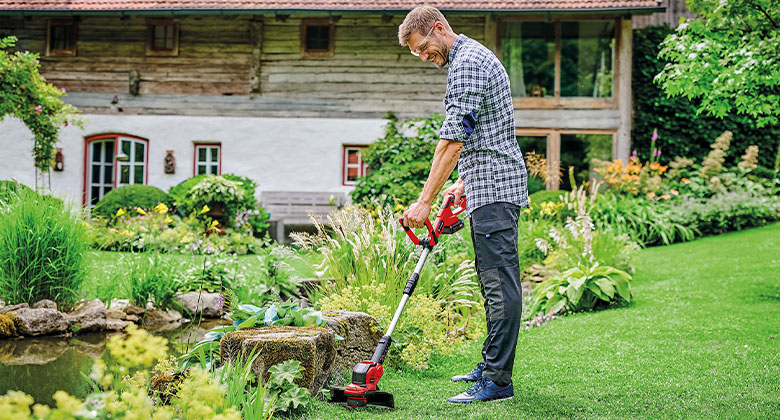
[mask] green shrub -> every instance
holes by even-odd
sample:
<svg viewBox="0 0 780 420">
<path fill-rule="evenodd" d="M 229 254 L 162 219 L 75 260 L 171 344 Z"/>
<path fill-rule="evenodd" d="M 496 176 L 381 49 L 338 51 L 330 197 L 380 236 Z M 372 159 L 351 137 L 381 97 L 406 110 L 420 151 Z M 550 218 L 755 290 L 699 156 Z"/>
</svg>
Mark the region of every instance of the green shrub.
<svg viewBox="0 0 780 420">
<path fill-rule="evenodd" d="M 668 245 L 677 242 L 691 241 L 698 233 L 697 228 L 685 214 L 685 209 L 681 212 L 672 210 L 669 203 L 650 200 L 642 197 L 633 197 L 608 194 L 602 194 L 597 201 L 596 207 L 592 211 L 594 222 L 599 229 L 609 229 L 619 234 L 625 234 L 641 246 Z"/>
<path fill-rule="evenodd" d="M 227 180 L 240 183 L 242 194 L 238 199 L 230 217 L 235 219 L 235 225 L 239 226 L 248 223 L 251 227 L 256 236 L 260 236 L 269 227 L 268 214 L 262 207 L 258 206 L 255 197 L 257 185 L 254 181 L 246 177 L 242 177 L 232 174 L 222 174 L 221 177 Z M 192 177 L 170 188 L 168 205 L 176 209 L 179 215 L 184 217 L 195 212 L 199 212 L 205 203 L 196 203 L 192 195 L 192 189 L 202 181 L 213 175 L 202 174 Z"/>
<path fill-rule="evenodd" d="M 677 156 L 686 157 L 699 161 L 709 153 L 711 141 L 726 130 L 734 132 L 731 148 L 726 154 L 726 161 L 729 167 L 739 161 L 740 156 L 748 146 L 754 144 L 760 147 L 758 164 L 765 168 L 774 168 L 778 149 L 780 145 L 780 125 L 756 128 L 754 117 L 743 114 L 732 113 L 722 119 L 696 113 L 696 103 L 682 96 L 668 97 L 654 79 L 663 69 L 667 62 L 658 58 L 661 42 L 675 30 L 667 26 L 650 26 L 634 31 L 633 66 L 632 87 L 635 100 L 635 110 L 631 135 L 633 139 L 650 139 L 655 129 L 659 135 L 655 146 L 663 152 L 660 158 L 661 163 L 667 164 Z M 652 153 L 650 141 L 636 141 L 635 146 L 642 160 L 649 160 Z"/>
<path fill-rule="evenodd" d="M 30 191 L 20 192 L 20 199 L 0 208 L 0 268 L 0 296 L 7 304 L 32 303 L 42 299 L 50 299 L 66 305 L 74 303 L 85 274 L 85 266 L 83 255 L 87 248 L 85 225 L 77 213 L 65 208 L 60 204 Z"/>
<path fill-rule="evenodd" d="M 376 202 L 404 207 L 416 201 L 428 176 L 435 149 L 439 140 L 439 132 L 444 117 L 435 113 L 429 117 L 409 120 L 400 123 L 394 115 L 391 113 L 385 116 L 387 123 L 384 137 L 377 140 L 362 152 L 362 161 L 372 170 L 367 176 L 360 178 L 351 195 L 354 202 L 372 205 Z M 457 177 L 456 170 L 449 178 L 454 181 Z M 408 135 L 411 131 L 416 134 Z"/>
<path fill-rule="evenodd" d="M 92 210 L 92 214 L 96 216 L 101 216 L 109 218 L 114 216 L 119 209 L 127 209 L 135 207 L 145 209 L 152 209 L 160 203 L 166 203 L 168 200 L 167 194 L 160 189 L 149 185 L 134 184 L 130 185 L 122 186 L 112 190 L 105 195 Z"/>
<path fill-rule="evenodd" d="M 553 312 L 557 313 L 567 311 L 574 312 L 594 309 L 601 305 L 605 306 L 616 303 L 629 303 L 631 298 L 629 283 L 631 276 L 627 273 L 609 266 L 601 266 L 597 263 L 591 265 L 579 265 L 557 274 L 544 281 L 533 290 L 530 314 Z"/>
<path fill-rule="evenodd" d="M 546 185 L 542 180 L 537 177 L 533 176 L 528 176 L 528 184 L 527 186 L 529 195 L 546 189 Z"/>
<path fill-rule="evenodd" d="M 696 227 L 701 235 L 721 234 L 726 232 L 761 226 L 780 220 L 780 197 L 774 196 L 759 196 L 743 191 L 718 194 L 704 201 L 692 200 L 681 201 L 673 209 L 678 217 L 686 219 L 689 224 Z"/>
<path fill-rule="evenodd" d="M 562 190 L 540 190 L 530 195 L 529 197 L 531 208 L 533 212 L 539 212 L 542 203 L 547 202 L 558 202 L 562 201 L 561 195 L 568 193 Z"/>
</svg>

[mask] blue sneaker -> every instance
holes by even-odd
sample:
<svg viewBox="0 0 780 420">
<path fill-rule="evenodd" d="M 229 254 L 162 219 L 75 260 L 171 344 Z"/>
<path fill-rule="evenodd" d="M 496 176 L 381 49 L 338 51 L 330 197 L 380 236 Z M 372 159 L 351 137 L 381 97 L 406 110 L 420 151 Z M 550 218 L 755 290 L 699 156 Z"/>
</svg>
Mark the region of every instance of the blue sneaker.
<svg viewBox="0 0 780 420">
<path fill-rule="evenodd" d="M 508 399 L 513 397 L 513 386 L 511 382 L 505 386 L 500 386 L 488 378 L 482 377 L 472 386 L 462 393 L 447 400 L 451 403 L 470 403 L 476 401 L 492 401 Z"/>
<path fill-rule="evenodd" d="M 482 376 L 483 371 L 485 366 L 485 362 L 479 362 L 473 370 L 469 374 L 453 376 L 451 379 L 451 381 L 459 382 L 457 381 L 473 382 L 479 380 Z"/>
</svg>

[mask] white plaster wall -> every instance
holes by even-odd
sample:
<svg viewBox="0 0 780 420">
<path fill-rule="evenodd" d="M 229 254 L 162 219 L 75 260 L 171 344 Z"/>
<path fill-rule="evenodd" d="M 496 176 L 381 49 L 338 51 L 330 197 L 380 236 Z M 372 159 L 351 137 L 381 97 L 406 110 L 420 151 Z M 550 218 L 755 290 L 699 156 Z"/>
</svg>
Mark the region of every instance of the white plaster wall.
<svg viewBox="0 0 780 420">
<path fill-rule="evenodd" d="M 87 122 L 83 129 L 71 126 L 61 129 L 58 147 L 62 147 L 65 164 L 64 172 L 51 172 L 51 189 L 54 194 L 80 204 L 84 185 L 84 145 L 86 137 L 103 133 L 122 133 L 149 139 L 148 184 L 165 190 L 193 175 L 194 142 L 222 142 L 222 173 L 231 173 L 249 177 L 258 183 L 258 191 L 295 191 L 344 192 L 352 189 L 342 185 L 342 144 L 369 144 L 383 135 L 385 121 L 381 119 L 329 119 L 229 117 L 85 115 Z M 32 152 L 33 136 L 19 119 L 8 118 L 0 123 L 0 179 L 14 178 L 27 185 L 35 185 Z M 176 174 L 164 174 L 164 159 L 166 150 L 173 150 L 176 161 Z"/>
</svg>

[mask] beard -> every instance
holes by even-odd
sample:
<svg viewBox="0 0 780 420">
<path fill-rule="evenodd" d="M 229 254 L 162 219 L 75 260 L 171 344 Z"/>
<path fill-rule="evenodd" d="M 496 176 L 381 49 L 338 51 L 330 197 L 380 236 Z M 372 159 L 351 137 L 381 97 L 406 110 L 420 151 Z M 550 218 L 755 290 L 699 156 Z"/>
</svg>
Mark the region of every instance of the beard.
<svg viewBox="0 0 780 420">
<path fill-rule="evenodd" d="M 443 42 L 438 36 L 434 34 L 437 42 L 440 46 L 439 50 L 434 53 L 441 58 L 441 65 L 434 63 L 440 70 L 447 65 L 449 60 L 449 51 L 450 49 L 445 42 Z"/>
</svg>

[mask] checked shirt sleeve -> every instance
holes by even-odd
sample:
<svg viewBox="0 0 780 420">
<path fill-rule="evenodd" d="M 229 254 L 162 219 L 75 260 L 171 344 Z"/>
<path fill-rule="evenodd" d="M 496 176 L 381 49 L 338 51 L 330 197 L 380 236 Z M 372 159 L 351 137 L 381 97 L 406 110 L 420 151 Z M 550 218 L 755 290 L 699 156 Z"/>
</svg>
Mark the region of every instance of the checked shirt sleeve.
<svg viewBox="0 0 780 420">
<path fill-rule="evenodd" d="M 459 64 L 457 68 L 452 69 L 448 78 L 448 86 L 444 101 L 446 110 L 446 117 L 440 133 L 440 138 L 455 141 L 464 142 L 470 137 L 476 126 L 478 117 L 488 85 L 488 74 L 476 63 L 467 61 Z"/>
</svg>

